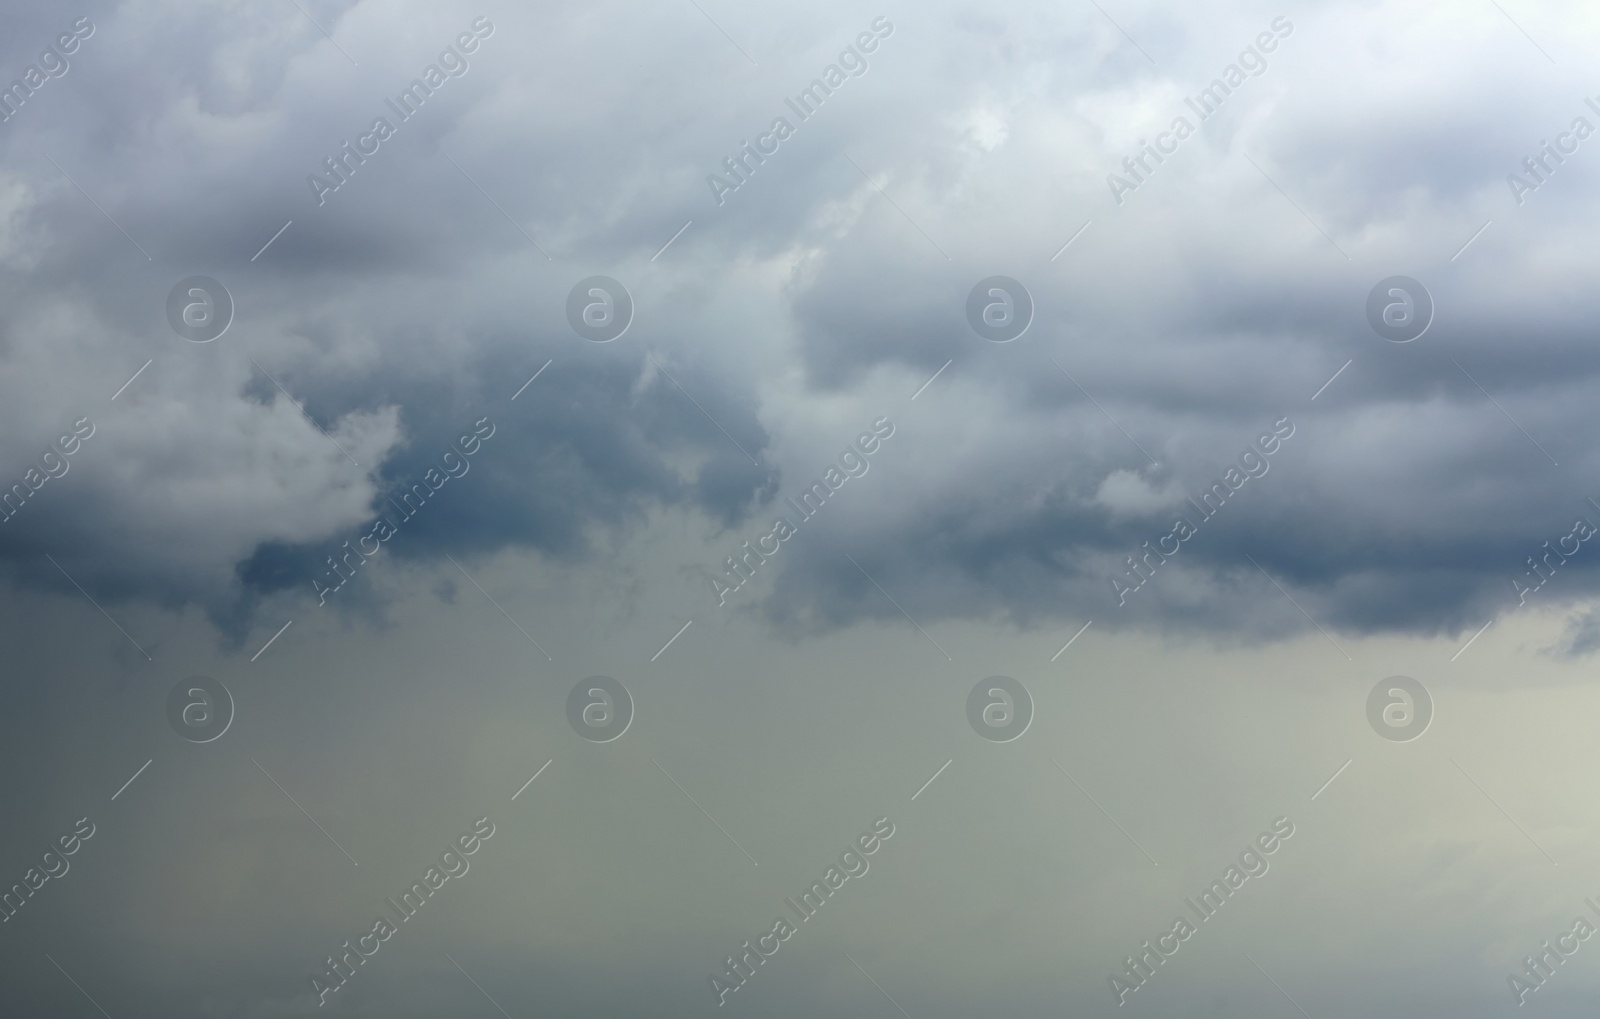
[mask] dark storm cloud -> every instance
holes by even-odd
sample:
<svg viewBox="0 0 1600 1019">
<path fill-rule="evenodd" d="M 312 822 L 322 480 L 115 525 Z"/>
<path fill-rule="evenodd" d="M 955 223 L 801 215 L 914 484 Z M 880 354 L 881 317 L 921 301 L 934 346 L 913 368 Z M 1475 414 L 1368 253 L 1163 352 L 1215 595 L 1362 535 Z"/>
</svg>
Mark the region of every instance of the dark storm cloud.
<svg viewBox="0 0 1600 1019">
<path fill-rule="evenodd" d="M 1508 575 L 1582 492 L 1585 446 L 1572 436 L 1597 366 L 1583 335 L 1595 309 L 1559 213 L 1587 203 L 1585 149 L 1521 209 L 1504 193 L 1503 172 L 1581 111 L 1580 91 L 1530 76 L 1445 66 L 1419 96 L 1436 115 L 1420 135 L 1371 76 L 1404 72 L 1367 54 L 1342 69 L 1335 97 L 1302 84 L 1333 72 L 1317 40 L 1344 30 L 1311 13 L 1224 109 L 1119 207 L 1103 178 L 1271 19 L 1241 15 L 1189 29 L 1158 20 L 1137 33 L 1165 56 L 1152 81 L 1106 26 L 1047 23 L 1058 50 L 1092 51 L 1032 81 L 954 71 L 914 18 L 718 205 L 704 180 L 806 85 L 856 32 L 806 23 L 798 43 L 749 68 L 705 26 L 656 15 L 609 28 L 579 9 L 551 12 L 573 48 L 659 56 L 662 37 L 707 64 L 667 90 L 574 76 L 572 55 L 517 14 L 494 15 L 495 29 L 425 104 L 401 122 L 387 105 L 472 18 L 390 26 L 359 5 L 316 9 L 358 68 L 294 10 L 227 16 L 157 11 L 148 22 L 101 16 L 71 72 L 15 118 L 18 199 L 0 343 L 27 368 L 17 376 L 42 379 L 45 343 L 29 333 L 77 316 L 71 355 L 93 365 L 73 387 L 28 393 L 13 411 L 41 438 L 90 392 L 114 388 L 148 357 L 157 358 L 143 384 L 163 390 L 175 357 L 217 437 L 204 468 L 219 485 L 232 472 L 272 491 L 255 508 L 207 506 L 202 495 L 152 527 L 153 494 L 199 480 L 161 434 L 140 435 L 149 417 L 111 417 L 103 457 L 134 465 L 72 482 L 92 491 L 7 539 L 16 575 L 59 586 L 39 547 L 78 548 L 90 590 L 213 609 L 293 585 L 424 469 L 454 433 L 485 413 L 512 431 L 393 548 L 402 558 L 513 547 L 579 555 L 587 528 L 639 525 L 651 507 L 692 506 L 720 528 L 733 527 L 784 488 L 784 478 L 743 458 L 769 446 L 762 400 L 753 381 L 792 360 L 815 391 L 856 394 L 872 373 L 902 371 L 913 386 L 952 360 L 943 398 L 987 453 L 882 489 L 871 504 L 881 567 L 929 613 L 1029 619 L 1101 612 L 1111 566 L 1170 526 L 1171 506 L 1109 509 L 1095 493 L 1118 471 L 1141 470 L 1142 455 L 1100 409 L 1162 462 L 1146 480 L 1155 490 L 1209 482 L 1264 423 L 1290 413 L 1303 429 L 1270 478 L 1250 489 L 1183 552 L 1181 569 L 1251 593 L 1237 604 L 1153 588 L 1131 620 L 1277 629 L 1247 551 L 1336 626 L 1434 631 L 1494 610 Z M 642 315 L 623 344 L 639 342 L 675 365 L 691 400 L 657 377 L 638 347 L 585 350 L 560 318 L 566 287 L 589 271 L 623 273 Z M 178 350 L 159 312 L 169 282 L 207 270 L 233 290 L 239 313 L 227 348 Z M 1412 271 L 1434 288 L 1438 317 L 1420 342 L 1391 348 L 1365 325 L 1364 292 L 1381 274 Z M 1019 342 L 993 348 L 973 335 L 962 316 L 970 282 L 995 271 L 1015 273 L 1031 287 L 1038 316 Z M 772 608 L 775 617 L 845 618 L 862 605 L 849 574 L 791 557 Z M 930 22 L 986 54 L 983 74 L 1034 65 L 992 19 L 933 11 Z M 381 115 L 396 129 L 335 191 L 317 197 L 306 178 Z M 269 416 L 286 451 L 318 472 L 278 473 L 242 453 Z M 358 470 L 298 414 L 263 369 L 341 439 L 364 444 Z M 1031 415 L 1031 433 L 1006 434 L 963 408 L 998 402 Z M 42 145 L 154 259 L 150 263 L 23 138 Z M 768 268 L 772 281 L 751 295 L 715 267 L 730 257 Z M 1567 471 L 1545 472 L 1542 457 L 1452 361 L 1458 361 Z M 1244 157 L 1249 153 L 1355 259 L 1348 263 Z M 994 513 L 985 492 L 1031 477 L 1038 497 Z M 163 560 L 159 545 L 226 515 L 218 536 Z M 746 360 L 739 335 L 755 327 L 791 341 Z M 1487 216 L 1499 220 L 1460 262 L 1447 257 Z M 143 49 L 166 38 L 186 58 L 152 63 Z M 548 359 L 555 363 L 515 406 L 508 394 Z M 1309 394 L 1348 359 L 1357 360 L 1317 405 Z M 1087 218 L 1094 225 L 1053 263 L 1048 256 Z M 1571 597 L 1592 589 L 1581 563 L 1566 588 Z M 694 221 L 659 261 L 648 261 L 675 229 Z M 108 552 L 132 542 L 145 550 L 126 563 Z M 1100 403 L 1096 407 L 1050 362 L 1053 357 Z M 249 259 L 289 219 L 294 223 L 253 263 Z"/>
<path fill-rule="evenodd" d="M 101 24 L 66 80 L 80 95 L 36 97 L 9 126 L 42 143 L 104 214 L 37 153 L 16 161 L 14 180 L 37 197 L 13 220 L 3 345 L 27 370 L 17 371 L 12 456 L 19 475 L 69 408 L 93 407 L 102 429 L 89 455 L 0 535 L 15 579 L 71 590 L 43 553 L 55 549 L 75 580 L 97 595 L 178 605 L 194 599 L 236 630 L 261 593 L 311 581 L 397 487 L 419 480 L 464 429 L 486 414 L 503 428 L 468 480 L 411 525 L 393 548 L 402 557 L 481 553 L 516 544 L 564 557 L 579 555 L 595 529 L 635 524 L 651 506 L 690 505 L 729 526 L 771 485 L 770 469 L 749 464 L 717 426 L 759 458 L 767 437 L 728 362 L 672 352 L 691 338 L 671 321 L 634 326 L 692 395 L 665 383 L 635 346 L 588 349 L 561 317 L 566 290 L 582 273 L 551 267 L 523 231 L 562 251 L 565 230 L 591 229 L 535 210 L 569 205 L 575 183 L 589 202 L 604 202 L 614 182 L 577 176 L 530 202 L 515 165 L 552 162 L 544 150 L 486 152 L 469 112 L 492 102 L 529 43 L 503 21 L 468 59 L 471 64 L 404 122 L 383 102 L 426 68 L 473 17 L 439 14 L 350 67 L 296 10 L 238 17 L 170 10 Z M 223 279 L 236 300 L 236 319 L 222 342 L 194 348 L 173 337 L 161 308 L 171 282 L 198 269 Z M 319 207 L 305 177 L 380 115 L 397 130 Z M 144 386 L 187 400 L 181 414 L 207 432 L 178 446 Z M 70 321 L 77 334 L 55 349 L 90 366 L 50 377 L 45 344 Z M 143 55 L 151 37 L 165 38 L 189 59 L 152 63 Z M 249 451 L 265 425 L 279 433 L 277 460 Z M 105 401 L 147 357 L 155 361 L 117 405 Z M 562 150 L 576 154 L 589 125 L 576 120 Z M 548 360 L 553 365 L 516 404 L 509 397 Z M 461 169 L 449 162 L 440 143 L 458 133 Z M 294 224 L 253 263 L 249 258 L 291 217 Z M 219 499 L 231 480 L 252 497 Z M 516 225 L 473 182 L 504 199 Z M 315 12 L 326 27 L 339 19 L 331 8 Z M 210 539 L 170 546 L 184 532 Z"/>
<path fill-rule="evenodd" d="M 533 549 L 559 559 L 572 559 L 587 551 L 599 531 L 641 524 L 649 508 L 688 505 L 729 527 L 737 523 L 773 488 L 772 471 L 749 463 L 677 390 L 664 381 L 636 394 L 640 366 L 595 360 L 545 368 L 514 403 L 502 392 L 485 395 L 490 379 L 503 391 L 523 362 L 502 352 L 463 373 L 473 392 L 445 391 L 425 378 L 389 378 L 387 396 L 408 409 L 401 416 L 409 442 L 384 461 L 371 514 L 386 519 L 397 531 L 387 550 L 403 559 L 432 559 L 443 553 L 478 556 L 511 546 Z M 326 587 L 340 582 L 325 560 L 348 553 L 341 541 L 330 539 L 291 547 L 279 542 L 260 548 L 238 571 L 246 586 L 264 591 L 296 587 L 309 593 L 313 578 Z M 754 454 L 764 450 L 765 438 L 751 408 L 722 397 L 708 400 L 710 413 Z M 664 459 L 687 451 L 704 460 L 688 478 L 669 467 Z M 706 375 L 684 372 L 684 385 L 710 388 Z M 475 433 L 484 437 L 468 454 L 457 436 Z M 404 497 L 419 483 L 428 499 L 413 506 Z M 352 546 L 371 529 L 364 523 L 344 537 Z"/>
<path fill-rule="evenodd" d="M 956 257 L 970 280 L 1001 267 L 1025 279 L 1040 317 L 1003 355 L 984 349 L 963 322 L 960 285 L 930 285 L 934 272 L 886 254 L 902 238 L 875 233 L 865 246 L 834 252 L 792 303 L 812 379 L 828 387 L 881 364 L 929 374 L 953 356 L 964 374 L 1040 413 L 1037 438 L 990 441 L 982 456 L 953 453 L 960 488 L 932 480 L 916 506 L 881 507 L 893 524 L 857 542 L 879 560 L 874 577 L 934 619 L 998 612 L 1020 621 L 1051 613 L 1267 635 L 1307 624 L 1244 556 L 1251 555 L 1323 623 L 1353 630 L 1457 631 L 1519 605 L 1510 585 L 1545 539 L 1565 534 L 1584 507 L 1595 458 L 1576 425 L 1593 399 L 1598 354 L 1585 337 L 1600 308 L 1586 282 L 1575 227 L 1593 208 L 1583 147 L 1521 208 L 1503 183 L 1534 143 L 1581 115 L 1600 128 L 1578 89 L 1508 72 L 1492 81 L 1452 72 L 1435 78 L 1420 102 L 1442 115 L 1402 129 L 1394 111 L 1365 116 L 1371 88 L 1352 73 L 1345 93 L 1259 97 L 1279 109 L 1264 141 L 1238 135 L 1250 106 L 1232 106 L 1119 207 L 1091 192 L 1075 207 L 1095 224 L 1060 265 Z M 1144 458 L 1050 362 L 1053 356 L 1162 464 L 1151 484 L 1173 479 L 1191 493 L 1213 479 L 1265 421 L 1289 413 L 1302 429 L 1269 478 L 1243 494 L 1151 584 L 1149 603 L 1132 612 L 1106 597 L 1121 558 L 1171 529 L 1170 510 L 1117 518 L 1083 493 Z M 847 561 L 793 562 L 772 607 L 775 618 L 899 614 L 868 586 L 848 609 L 863 581 Z M 1364 319 L 1365 294 L 1379 276 L 1410 271 L 1430 285 L 1438 310 L 1429 334 L 1403 347 L 1378 339 Z M 1020 473 L 1035 476 L 1034 499 L 999 517 L 969 492 L 994 492 Z M 1545 594 L 1563 600 L 1592 596 L 1600 576 L 1580 553 Z M 1335 28 L 1306 16 L 1264 80 L 1297 75 L 1294 46 Z M 1082 435 L 1086 453 L 1068 467 L 1045 431 Z M 1170 575 L 1194 569 L 1222 596 L 1202 599 Z M 1449 257 L 1491 216 L 1494 227 L 1455 263 Z M 1355 363 L 1316 404 L 1310 396 L 1349 359 Z M 1048 253 L 1051 239 L 1027 227 L 1023 248 Z M 1074 212 L 1037 217 L 1069 235 Z M 1336 240 L 1326 241 L 1289 202 L 1298 201 Z M 1294 196 L 1289 201 L 1244 156 L 1250 155 Z"/>
</svg>

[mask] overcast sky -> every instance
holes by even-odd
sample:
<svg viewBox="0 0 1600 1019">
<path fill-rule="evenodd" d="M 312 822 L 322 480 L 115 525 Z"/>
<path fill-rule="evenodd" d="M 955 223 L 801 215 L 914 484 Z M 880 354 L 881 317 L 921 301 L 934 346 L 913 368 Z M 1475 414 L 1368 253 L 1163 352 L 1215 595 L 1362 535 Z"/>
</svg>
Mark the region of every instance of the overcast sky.
<svg viewBox="0 0 1600 1019">
<path fill-rule="evenodd" d="M 0 1013 L 107 1017 L 498 1016 L 1412 1016 L 1589 1015 L 1600 1001 L 1600 944 L 1568 936 L 1581 916 L 1600 929 L 1600 693 L 1591 684 L 1600 626 L 1600 456 L 1590 440 L 1600 387 L 1593 239 L 1600 165 L 1600 9 L 1574 2 L 1236 4 L 1062 3 L 745 6 L 718 0 L 523 4 L 149 2 L 3 6 L 0 97 L 0 744 Z M 783 917 L 794 928 L 770 957 L 729 969 Z M 790 901 L 831 873 L 838 888 L 807 921 Z M 438 888 L 408 920 L 389 903 L 431 873 Z M 1191 903 L 1220 879 L 1229 895 L 1209 920 Z M 346 941 L 376 949 L 341 977 Z"/>
</svg>

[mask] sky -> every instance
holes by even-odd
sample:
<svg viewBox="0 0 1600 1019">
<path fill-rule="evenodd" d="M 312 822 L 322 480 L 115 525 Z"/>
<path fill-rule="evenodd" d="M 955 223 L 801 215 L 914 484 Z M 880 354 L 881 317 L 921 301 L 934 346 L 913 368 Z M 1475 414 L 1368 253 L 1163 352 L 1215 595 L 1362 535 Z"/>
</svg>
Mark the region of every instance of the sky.
<svg viewBox="0 0 1600 1019">
<path fill-rule="evenodd" d="M 1062 3 L 743 6 L 722 1 L 506 4 L 145 2 L 5 6 L 0 48 L 0 742 L 0 1012 L 21 1015 L 143 1017 L 888 1016 L 1581 1016 L 1600 1000 L 1600 749 L 1592 733 L 1600 608 L 1600 457 L 1588 441 L 1600 388 L 1592 234 L 1600 169 L 1600 10 L 1578 2 Z"/>
</svg>

